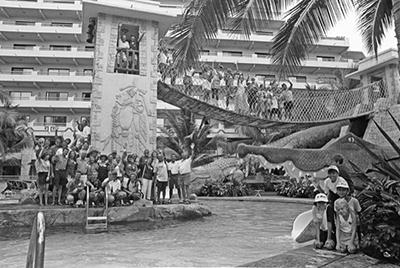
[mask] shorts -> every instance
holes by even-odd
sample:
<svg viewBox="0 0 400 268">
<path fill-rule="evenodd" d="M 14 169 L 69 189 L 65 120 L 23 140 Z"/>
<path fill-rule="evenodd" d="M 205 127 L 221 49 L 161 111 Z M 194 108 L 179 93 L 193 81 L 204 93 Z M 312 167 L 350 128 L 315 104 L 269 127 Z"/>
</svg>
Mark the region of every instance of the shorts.
<svg viewBox="0 0 400 268">
<path fill-rule="evenodd" d="M 38 175 L 38 185 L 43 185 L 43 187 L 46 183 L 46 179 L 48 175 L 48 172 L 39 172 Z"/>
<path fill-rule="evenodd" d="M 65 187 L 67 183 L 67 170 L 55 170 L 54 173 L 53 185 L 57 187 L 59 186 L 63 186 Z"/>
<path fill-rule="evenodd" d="M 162 181 L 157 181 L 157 186 L 159 191 L 165 192 L 166 188 L 168 184 L 168 182 Z"/>
<path fill-rule="evenodd" d="M 179 178 L 179 174 L 171 174 L 169 181 L 169 188 L 171 189 L 175 188 L 174 187 L 178 189 L 179 187 L 178 182 Z"/>
<path fill-rule="evenodd" d="M 182 186 L 182 185 L 186 186 L 190 185 L 191 182 L 190 173 L 188 173 L 180 175 L 178 180 L 178 184 Z"/>
</svg>

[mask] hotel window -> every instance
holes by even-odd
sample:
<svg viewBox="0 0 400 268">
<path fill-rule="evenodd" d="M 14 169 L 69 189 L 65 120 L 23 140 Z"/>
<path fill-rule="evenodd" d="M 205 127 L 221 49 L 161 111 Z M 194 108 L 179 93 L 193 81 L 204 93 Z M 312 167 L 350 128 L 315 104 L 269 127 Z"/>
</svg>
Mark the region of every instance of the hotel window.
<svg viewBox="0 0 400 268">
<path fill-rule="evenodd" d="M 337 79 L 336 77 L 318 77 L 316 82 L 318 83 L 316 84 L 325 84 L 334 83 L 338 80 Z"/>
<path fill-rule="evenodd" d="M 46 92 L 46 100 L 51 101 L 64 101 L 68 100 L 68 93 L 66 92 Z"/>
<path fill-rule="evenodd" d="M 255 52 L 256 56 L 259 58 L 265 58 L 270 57 L 271 54 L 266 52 Z"/>
<path fill-rule="evenodd" d="M 15 25 L 19 25 L 30 26 L 34 26 L 35 24 L 35 22 L 33 21 L 15 21 Z"/>
<path fill-rule="evenodd" d="M 32 92 L 24 91 L 11 91 L 9 94 L 11 99 L 14 100 L 27 100 L 32 96 Z"/>
<path fill-rule="evenodd" d="M 84 69 L 83 72 L 84 76 L 89 76 L 93 75 L 93 69 Z"/>
<path fill-rule="evenodd" d="M 258 81 L 258 82 L 262 83 L 264 80 L 268 82 L 270 82 L 274 80 L 275 80 L 275 75 L 263 74 L 256 74 L 255 76 Z"/>
<path fill-rule="evenodd" d="M 225 56 L 237 56 L 241 57 L 243 54 L 243 52 L 239 51 L 222 51 L 224 57 Z"/>
<path fill-rule="evenodd" d="M 48 74 L 51 75 L 69 75 L 70 71 L 70 69 L 64 69 L 52 68 L 48 68 Z"/>
<path fill-rule="evenodd" d="M 14 49 L 25 50 L 25 49 L 32 50 L 34 46 L 35 47 L 37 45 L 33 44 L 14 44 L 13 47 Z"/>
<path fill-rule="evenodd" d="M 335 57 L 329 56 L 316 56 L 317 60 L 320 59 L 323 61 L 335 61 Z"/>
<path fill-rule="evenodd" d="M 83 93 L 82 94 L 82 101 L 90 101 L 91 99 L 91 93 L 89 92 L 85 92 Z"/>
<path fill-rule="evenodd" d="M 66 126 L 67 118 L 66 116 L 44 116 L 44 125 L 53 125 Z"/>
<path fill-rule="evenodd" d="M 85 51 L 94 51 L 94 46 L 85 46 Z"/>
<path fill-rule="evenodd" d="M 50 50 L 63 51 L 69 51 L 71 50 L 71 46 L 67 45 L 50 45 Z"/>
<path fill-rule="evenodd" d="M 31 74 L 34 69 L 35 68 L 23 67 L 12 67 L 11 71 L 13 75 L 14 74 Z"/>
<path fill-rule="evenodd" d="M 62 27 L 72 27 L 73 25 L 73 23 L 63 22 L 51 22 L 51 26 Z"/>
<path fill-rule="evenodd" d="M 302 83 L 306 83 L 307 81 L 307 77 L 305 76 L 292 76 L 294 77 L 289 77 L 292 78 L 295 82 Z"/>
</svg>

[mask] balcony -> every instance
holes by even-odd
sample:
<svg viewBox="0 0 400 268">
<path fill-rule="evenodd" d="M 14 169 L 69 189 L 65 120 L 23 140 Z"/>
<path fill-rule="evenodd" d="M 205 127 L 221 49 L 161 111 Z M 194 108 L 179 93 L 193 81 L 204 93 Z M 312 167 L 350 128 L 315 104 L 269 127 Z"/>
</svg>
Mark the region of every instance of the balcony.
<svg viewBox="0 0 400 268">
<path fill-rule="evenodd" d="M 268 66 L 273 66 L 270 58 L 263 55 L 254 54 L 248 53 L 243 53 L 242 55 L 225 53 L 217 51 L 219 52 L 202 52 L 201 61 L 209 62 L 214 63 L 214 62 L 223 64 L 225 63 L 233 65 L 238 65 L 239 70 L 248 71 L 249 67 L 251 72 L 257 68 L 260 72 Z M 333 69 L 337 68 L 350 69 L 354 69 L 355 62 L 350 59 L 333 59 L 325 60 L 322 58 L 317 58 L 314 56 L 312 56 L 303 62 L 303 69 L 308 69 L 312 72 L 314 70 L 324 68 Z"/>
<path fill-rule="evenodd" d="M 79 66 L 81 65 L 88 66 L 93 64 L 93 58 L 94 54 L 92 50 L 87 49 L 79 47 L 72 47 L 69 49 L 65 48 L 64 50 L 59 49 L 55 49 L 51 47 L 39 47 L 41 46 L 27 47 L 0 46 L 0 58 L 7 63 L 20 63 L 19 59 L 24 58 L 24 63 L 38 64 L 43 65 L 51 65 L 55 64 L 60 65 L 75 65 Z"/>
<path fill-rule="evenodd" d="M 35 136 L 54 136 L 57 129 L 58 135 L 65 137 L 63 138 L 68 138 L 72 139 L 73 138 L 74 126 L 74 120 L 69 121 L 71 122 L 61 123 L 51 123 L 37 122 L 36 120 L 32 120 L 34 121 L 28 123 L 28 127 L 33 129 Z"/>
<path fill-rule="evenodd" d="M 65 108 L 67 107 L 73 109 L 90 109 L 91 105 L 90 99 L 83 99 L 75 96 L 64 98 L 53 98 L 34 96 L 29 97 L 13 98 L 11 100 L 13 105 L 18 105 L 19 108 L 26 108 L 43 109 L 47 108 L 50 109 Z"/>
<path fill-rule="evenodd" d="M 12 15 L 16 17 L 20 17 L 18 11 L 22 11 L 26 9 L 30 10 L 30 17 L 38 17 L 43 18 L 43 16 L 47 18 L 59 18 L 59 13 L 62 12 L 64 19 L 66 14 L 65 11 L 70 11 L 72 16 L 73 14 L 76 18 L 76 11 L 82 12 L 82 1 L 80 0 L 32 0 L 27 1 L 21 0 L 6 0 L 0 2 L 5 11 Z"/>
<path fill-rule="evenodd" d="M 26 22 L 25 24 L 19 23 L 15 21 L 0 21 L 1 29 L 2 32 L 15 32 L 15 31 L 23 33 L 23 32 L 30 33 L 62 33 L 77 34 L 81 34 L 81 23 L 59 23 L 55 24 L 48 22 Z"/>
<path fill-rule="evenodd" d="M 61 83 L 72 84 L 92 84 L 92 74 L 81 71 L 59 72 L 35 71 L 0 71 L 0 83 L 6 86 L 15 83 L 23 83 L 29 82 L 35 86 L 35 87 L 39 88 L 42 87 L 36 83 L 53 83 L 57 84 Z"/>
</svg>

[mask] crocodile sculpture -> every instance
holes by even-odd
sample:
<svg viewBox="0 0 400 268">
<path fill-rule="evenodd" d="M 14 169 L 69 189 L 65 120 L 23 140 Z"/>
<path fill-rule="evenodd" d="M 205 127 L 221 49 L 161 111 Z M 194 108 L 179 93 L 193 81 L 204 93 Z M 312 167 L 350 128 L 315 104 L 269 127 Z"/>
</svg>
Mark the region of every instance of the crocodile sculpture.
<svg viewBox="0 0 400 268">
<path fill-rule="evenodd" d="M 382 155 L 382 151 L 384 151 L 386 156 L 391 157 L 396 157 L 398 156 L 392 147 L 386 147 L 373 144 L 358 137 L 351 133 L 349 133 L 319 149 L 280 148 L 276 147 L 263 147 L 240 144 L 238 147 L 238 151 L 239 157 L 244 157 L 248 154 L 262 155 L 268 162 L 275 164 L 281 164 L 287 161 L 292 161 L 296 167 L 304 171 L 318 171 L 332 163 L 332 157 L 336 154 L 341 154 L 347 161 L 347 166 L 349 161 L 353 162 L 359 168 L 364 171 L 372 167 L 373 159 L 363 148 L 363 145 L 378 155 Z M 347 167 L 352 170 L 351 166 Z"/>
</svg>

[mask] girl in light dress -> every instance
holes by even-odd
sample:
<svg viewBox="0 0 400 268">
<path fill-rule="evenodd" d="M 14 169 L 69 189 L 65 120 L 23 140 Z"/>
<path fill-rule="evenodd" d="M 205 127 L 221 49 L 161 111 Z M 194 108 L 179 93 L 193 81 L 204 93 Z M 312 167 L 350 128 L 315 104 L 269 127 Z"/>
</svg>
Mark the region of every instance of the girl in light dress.
<svg viewBox="0 0 400 268">
<path fill-rule="evenodd" d="M 355 253 L 358 248 L 357 221 L 357 216 L 355 212 L 350 208 L 348 202 L 343 198 L 339 198 L 341 199 L 337 199 L 336 206 L 337 211 L 336 220 L 336 238 L 337 242 L 336 249 L 343 253 Z"/>
</svg>

